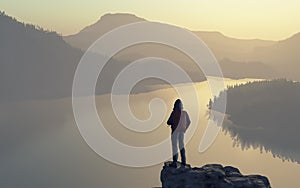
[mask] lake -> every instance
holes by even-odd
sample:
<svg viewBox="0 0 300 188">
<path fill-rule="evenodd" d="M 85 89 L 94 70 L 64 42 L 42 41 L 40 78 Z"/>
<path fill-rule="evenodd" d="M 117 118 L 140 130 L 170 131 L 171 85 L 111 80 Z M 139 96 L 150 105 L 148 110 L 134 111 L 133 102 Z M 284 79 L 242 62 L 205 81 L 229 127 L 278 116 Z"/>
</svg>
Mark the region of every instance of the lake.
<svg viewBox="0 0 300 188">
<path fill-rule="evenodd" d="M 6 104 L 1 106 L 1 126 L 0 187 L 7 187 L 134 187 L 151 187 L 160 186 L 159 176 L 163 164 L 141 168 L 132 168 L 116 165 L 100 157 L 85 143 L 78 130 L 74 120 L 70 98 L 56 100 L 28 101 Z M 193 166 L 200 166 L 210 163 L 219 163 L 223 165 L 231 165 L 237 167 L 244 174 L 260 174 L 268 177 L 273 187 L 297 187 L 299 183 L 300 165 L 273 157 L 271 153 L 262 152 L 258 149 L 243 150 L 239 147 L 234 147 L 230 136 L 221 131 L 210 148 L 203 153 L 198 152 L 200 142 L 207 124 L 207 107 L 208 101 L 211 96 L 207 82 L 195 83 L 199 102 L 183 101 L 185 107 L 189 114 L 195 116 L 193 110 L 196 106 L 200 107 L 199 122 L 196 126 L 196 132 L 186 146 L 187 156 L 187 162 Z M 177 97 L 176 92 L 171 88 L 158 86 L 160 89 L 150 92 L 130 95 L 130 108 L 137 118 L 146 119 L 150 116 L 148 105 L 153 97 L 160 98 L 165 101 L 167 112 L 163 122 L 155 130 L 145 133 L 137 133 L 129 130 L 120 124 L 113 114 L 110 102 L 110 95 L 97 96 L 96 100 L 99 116 L 103 121 L 109 133 L 122 142 L 132 146 L 147 146 L 159 143 L 170 136 L 170 128 L 166 126 L 165 121 L 172 109 L 173 102 Z M 226 84 L 230 85 L 244 83 L 255 79 L 246 79 L 236 80 L 226 79 Z M 184 88 L 184 83 L 176 86 Z M 89 117 L 89 112 L 81 115 Z M 152 155 L 159 155 L 158 152 Z"/>
</svg>

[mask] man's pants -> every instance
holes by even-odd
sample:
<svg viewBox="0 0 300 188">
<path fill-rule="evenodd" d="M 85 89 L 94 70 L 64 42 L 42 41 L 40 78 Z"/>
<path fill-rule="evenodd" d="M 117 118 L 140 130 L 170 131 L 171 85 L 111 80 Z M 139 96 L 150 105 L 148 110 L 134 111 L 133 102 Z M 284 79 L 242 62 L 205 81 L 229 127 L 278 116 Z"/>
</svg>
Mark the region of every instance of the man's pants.
<svg viewBox="0 0 300 188">
<path fill-rule="evenodd" d="M 177 162 L 178 158 L 178 144 L 179 142 L 179 147 L 181 158 L 181 162 L 184 164 L 186 164 L 186 160 L 184 144 L 184 132 L 178 132 L 176 131 L 172 133 L 171 137 L 172 145 L 173 161 L 173 162 Z"/>
</svg>

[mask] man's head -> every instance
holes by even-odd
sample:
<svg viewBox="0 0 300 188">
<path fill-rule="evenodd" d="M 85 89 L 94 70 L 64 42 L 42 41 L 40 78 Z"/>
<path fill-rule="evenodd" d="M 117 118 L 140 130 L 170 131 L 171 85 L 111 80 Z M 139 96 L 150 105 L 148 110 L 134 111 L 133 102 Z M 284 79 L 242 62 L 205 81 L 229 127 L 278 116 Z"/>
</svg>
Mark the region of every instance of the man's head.
<svg viewBox="0 0 300 188">
<path fill-rule="evenodd" d="M 174 106 L 173 110 L 182 110 L 183 109 L 183 105 L 181 100 L 179 99 L 177 99 L 174 104 Z"/>
</svg>

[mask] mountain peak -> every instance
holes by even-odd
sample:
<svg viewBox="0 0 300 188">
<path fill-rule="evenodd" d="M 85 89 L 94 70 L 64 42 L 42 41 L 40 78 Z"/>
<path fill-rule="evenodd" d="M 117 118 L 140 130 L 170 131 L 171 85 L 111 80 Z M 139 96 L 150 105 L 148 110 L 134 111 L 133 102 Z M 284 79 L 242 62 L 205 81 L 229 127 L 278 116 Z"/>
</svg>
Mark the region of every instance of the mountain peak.
<svg viewBox="0 0 300 188">
<path fill-rule="evenodd" d="M 86 27 L 82 30 L 79 32 L 100 32 L 98 31 L 103 30 L 102 32 L 104 33 L 110 30 L 120 26 L 136 22 L 146 21 L 145 19 L 135 16 L 137 15 L 126 13 L 117 13 L 111 14 L 113 13 L 108 13 L 100 17 L 100 19 L 95 23 L 91 25 Z"/>
<path fill-rule="evenodd" d="M 104 34 L 114 29 L 123 25 L 124 25 L 137 22 L 146 21 L 145 19 L 135 16 L 137 15 L 126 13 L 109 13 L 100 17 L 100 19 L 96 22 L 95 23 L 84 28 L 78 33 L 74 35 L 66 36 L 64 38 L 66 41 L 74 46 L 78 47 L 84 50 L 88 48 L 95 40 Z"/>
<path fill-rule="evenodd" d="M 99 21 L 102 20 L 102 21 L 108 19 L 116 19 L 120 18 L 124 19 L 125 18 L 130 19 L 134 19 L 142 21 L 145 21 L 145 19 L 139 17 L 134 14 L 128 13 L 107 13 L 103 15 L 102 15 L 99 20 Z"/>
</svg>

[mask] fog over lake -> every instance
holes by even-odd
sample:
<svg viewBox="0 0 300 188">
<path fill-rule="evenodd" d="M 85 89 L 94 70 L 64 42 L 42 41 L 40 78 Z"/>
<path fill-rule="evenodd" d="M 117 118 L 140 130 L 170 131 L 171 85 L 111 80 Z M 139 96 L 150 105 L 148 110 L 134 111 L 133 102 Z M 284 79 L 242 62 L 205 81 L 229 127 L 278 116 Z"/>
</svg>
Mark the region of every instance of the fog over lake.
<svg viewBox="0 0 300 188">
<path fill-rule="evenodd" d="M 12 103 L 2 103 L 0 109 L 0 152 L 0 187 L 103 187 L 149 187 L 160 186 L 159 176 L 162 164 L 144 168 L 130 168 L 112 164 L 96 154 L 85 142 L 81 136 L 74 121 L 71 98 L 65 98 L 54 100 L 35 100 Z M 210 96 L 211 98 L 207 82 L 195 83 L 198 92 L 199 102 L 200 110 L 200 122 L 194 135 L 186 147 L 187 155 L 187 162 L 193 166 L 200 166 L 210 163 L 219 163 L 225 165 L 238 166 L 243 174 L 261 174 L 268 177 L 273 187 L 297 187 L 299 183 L 300 164 L 284 161 L 279 158 L 275 158 L 269 153 L 261 153 L 259 149 L 243 150 L 239 147 L 234 147 L 231 137 L 223 132 L 219 133 L 213 145 L 203 153 L 198 152 L 200 141 L 207 124 L 207 106 Z M 106 94 L 95 97 L 98 111 L 108 131 L 117 139 L 129 145 L 138 146 L 144 146 L 156 144 L 170 136 L 170 128 L 166 126 L 166 120 L 156 129 L 148 133 L 138 133 L 130 131 L 121 125 L 111 112 L 110 95 Z M 166 119 L 172 109 L 173 102 L 177 97 L 175 89 L 158 86 L 160 89 L 150 92 L 130 95 L 130 105 L 133 112 L 138 118 L 144 119 L 149 117 L 148 103 L 151 99 L 157 97 L 164 100 L 168 109 Z M 231 85 L 253 81 L 250 79 L 234 80 L 226 79 L 226 84 Z M 185 109 L 193 116 L 193 106 L 185 105 Z M 88 112 L 82 116 L 89 116 Z M 186 87 L 182 84 L 177 87 Z"/>
</svg>

